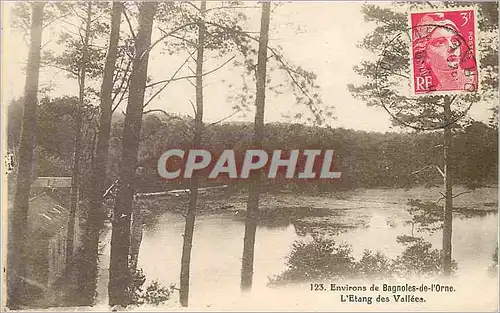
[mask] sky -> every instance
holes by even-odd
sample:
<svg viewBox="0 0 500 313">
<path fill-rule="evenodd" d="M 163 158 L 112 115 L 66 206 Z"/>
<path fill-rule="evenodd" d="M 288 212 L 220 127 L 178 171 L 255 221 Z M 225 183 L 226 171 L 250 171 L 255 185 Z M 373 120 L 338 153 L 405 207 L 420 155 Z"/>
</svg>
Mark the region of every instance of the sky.
<svg viewBox="0 0 500 313">
<path fill-rule="evenodd" d="M 365 22 L 360 11 L 362 2 L 309 2 L 285 3 L 275 8 L 271 17 L 270 46 L 281 46 L 286 60 L 316 74 L 321 96 L 324 102 L 335 107 L 334 113 L 335 119 L 325 120 L 332 127 L 341 127 L 359 130 L 384 132 L 400 130 L 392 128 L 388 114 L 382 108 L 366 106 L 364 102 L 353 97 L 346 87 L 350 83 L 359 84 L 364 80 L 353 72 L 353 67 L 363 60 L 375 60 L 378 56 L 357 47 L 357 43 L 374 29 L 374 24 Z M 13 99 L 22 95 L 24 84 L 24 69 L 28 50 L 21 33 L 10 26 L 12 18 L 10 12 L 13 2 L 2 3 L 2 105 L 8 104 Z M 205 101 L 204 121 L 208 123 L 225 118 L 235 112 L 232 108 L 234 104 L 227 100 L 231 92 L 230 85 L 238 90 L 241 70 L 232 66 L 227 66 L 212 74 L 204 77 L 204 91 Z M 189 101 L 194 101 L 194 88 L 184 80 L 170 84 L 150 105 L 150 109 L 162 109 L 172 113 L 192 115 L 193 111 Z M 162 53 L 162 44 L 151 52 L 148 73 L 153 81 L 168 79 L 183 61 L 187 55 L 172 56 Z M 288 113 L 307 112 L 306 108 L 296 105 L 290 93 L 278 95 L 268 92 L 267 97 L 265 117 L 266 122 L 284 121 L 282 115 Z M 51 85 L 56 95 L 72 94 L 77 95 L 77 82 L 52 69 L 42 68 L 40 76 L 41 86 Z M 246 13 L 249 18 L 246 28 L 254 32 L 259 31 L 260 9 L 249 9 Z M 474 105 L 470 114 L 480 120 L 487 120 L 491 113 L 482 106 Z M 220 58 L 207 58 L 205 65 L 205 72 L 216 67 L 232 56 L 228 54 Z M 253 121 L 253 112 L 236 114 L 226 121 Z M 57 40 L 50 32 L 44 32 L 43 43 L 48 47 Z M 273 72 L 272 78 L 281 81 L 284 76 L 279 72 Z M 178 75 L 191 75 L 186 67 Z M 154 31 L 153 40 L 159 35 L 158 29 Z M 117 111 L 125 110 L 124 102 Z"/>
</svg>

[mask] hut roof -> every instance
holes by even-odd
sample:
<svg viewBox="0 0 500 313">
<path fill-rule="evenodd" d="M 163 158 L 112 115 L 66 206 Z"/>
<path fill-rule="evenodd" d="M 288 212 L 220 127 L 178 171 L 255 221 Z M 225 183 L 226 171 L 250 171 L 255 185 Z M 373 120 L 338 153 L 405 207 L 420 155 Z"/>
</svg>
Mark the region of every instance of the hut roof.
<svg viewBox="0 0 500 313">
<path fill-rule="evenodd" d="M 49 237 L 53 236 L 62 229 L 66 227 L 69 217 L 69 211 L 60 204 L 49 192 L 46 192 L 29 199 L 28 228 L 29 232 L 34 232 L 38 233 L 40 232 Z"/>
</svg>

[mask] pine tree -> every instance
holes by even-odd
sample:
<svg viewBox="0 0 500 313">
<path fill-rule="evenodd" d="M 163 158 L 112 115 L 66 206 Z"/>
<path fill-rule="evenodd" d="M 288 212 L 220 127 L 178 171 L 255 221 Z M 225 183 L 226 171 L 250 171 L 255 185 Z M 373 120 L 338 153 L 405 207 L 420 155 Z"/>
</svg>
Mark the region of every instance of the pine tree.
<svg viewBox="0 0 500 313">
<path fill-rule="evenodd" d="M 268 47 L 270 16 L 270 2 L 262 2 L 261 25 L 259 41 L 258 58 L 256 74 L 256 96 L 255 105 L 256 109 L 254 126 L 253 147 L 256 149 L 261 149 L 264 135 L 264 114 L 265 108 L 266 86 L 267 55 Z M 257 223 L 257 216 L 259 207 L 261 171 L 253 171 L 251 174 L 251 185 L 247 205 L 244 243 L 242 259 L 241 280 L 241 290 L 249 290 L 252 285 L 255 238 Z"/>
<path fill-rule="evenodd" d="M 38 93 L 39 83 L 39 75 L 41 60 L 41 48 L 44 6 L 45 2 L 34 2 L 31 6 L 31 17 L 30 44 L 24 93 L 24 108 L 22 128 L 18 157 L 18 171 L 13 210 L 9 216 L 9 222 L 7 266 L 7 307 L 14 309 L 19 308 L 26 299 L 27 295 L 24 283 L 22 279 L 25 275 L 26 266 L 25 262 L 28 221 L 29 198 L 32 180 L 32 166 L 35 141 Z"/>
<path fill-rule="evenodd" d="M 110 274 L 109 287 L 109 297 L 110 305 L 117 305 L 126 306 L 130 303 L 129 291 L 131 276 L 129 269 L 130 228 L 133 200 L 136 187 L 134 183 L 135 178 L 143 112 L 143 107 L 146 84 L 149 55 L 154 17 L 159 3 L 153 2 L 141 2 L 139 6 L 139 26 L 135 42 L 135 51 L 129 88 L 129 95 L 122 138 L 122 153 L 119 176 L 120 181 L 115 202 L 111 244 Z"/>
<path fill-rule="evenodd" d="M 382 106 L 390 113 L 395 125 L 409 127 L 418 131 L 443 130 L 443 169 L 438 172 L 443 176 L 445 204 L 443 214 L 443 258 L 442 266 L 443 274 L 448 277 L 451 273 L 452 261 L 452 220 L 453 200 L 452 177 L 455 162 L 452 157 L 453 130 L 461 126 L 461 118 L 465 116 L 470 106 L 482 100 L 493 100 L 497 92 L 498 54 L 490 43 L 498 31 L 498 4 L 494 3 L 475 4 L 479 17 L 478 25 L 481 32 L 475 35 L 479 37 L 478 49 L 481 53 L 480 68 L 481 74 L 480 78 L 481 92 L 456 96 L 442 95 L 412 98 L 400 89 L 402 83 L 410 79 L 410 66 L 408 57 L 410 46 L 405 40 L 409 31 L 407 20 L 408 11 L 415 8 L 439 12 L 439 8 L 430 3 L 425 4 L 393 4 L 389 6 L 369 5 L 363 6 L 362 11 L 367 22 L 374 22 L 378 25 L 373 32 L 365 37 L 360 43 L 360 47 L 381 55 L 380 59 L 376 61 L 364 61 L 353 69 L 360 75 L 367 79 L 367 83 L 357 86 L 349 85 L 349 89 L 354 96 L 366 101 L 367 105 Z M 453 7 L 457 4 L 449 2 L 442 5 L 446 7 Z"/>
</svg>

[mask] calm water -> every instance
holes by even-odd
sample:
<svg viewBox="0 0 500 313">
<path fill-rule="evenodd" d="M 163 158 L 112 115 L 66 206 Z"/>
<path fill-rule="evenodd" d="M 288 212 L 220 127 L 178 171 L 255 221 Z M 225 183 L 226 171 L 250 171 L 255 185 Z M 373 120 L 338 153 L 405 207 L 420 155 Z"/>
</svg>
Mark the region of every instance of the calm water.
<svg viewBox="0 0 500 313">
<path fill-rule="evenodd" d="M 191 272 L 191 302 L 201 305 L 213 303 L 213 299 L 223 295 L 227 298 L 231 293 L 238 294 L 239 288 L 241 259 L 244 231 L 244 223 L 235 219 L 232 213 L 197 217 L 193 244 Z M 157 280 L 166 286 L 172 283 L 178 284 L 184 225 L 184 218 L 178 214 L 166 213 L 157 220 L 156 225 L 149 225 L 145 230 L 139 258 L 139 266 L 143 268 L 148 280 Z M 403 246 L 395 242 L 398 235 L 411 234 L 411 227 L 404 223 L 408 216 L 404 209 L 394 204 L 359 203 L 348 210 L 354 214 L 358 211 L 369 218 L 368 227 L 356 229 L 338 236 L 338 240 L 343 241 L 353 246 L 354 257 L 359 257 L 364 249 L 380 250 L 389 257 L 393 257 L 402 252 Z M 492 254 L 497 243 L 498 217 L 496 213 L 464 219 L 454 219 L 453 236 L 453 256 L 459 263 L 459 274 L 463 276 L 472 273 L 486 274 L 487 269 L 492 263 Z M 310 238 L 297 236 L 293 225 L 280 228 L 258 227 L 256 237 L 254 279 L 254 290 L 267 291 L 268 277 L 279 274 L 285 268 L 285 258 L 289 253 L 294 240 L 306 240 Z M 426 236 L 436 249 L 441 247 L 441 233 Z"/>
</svg>

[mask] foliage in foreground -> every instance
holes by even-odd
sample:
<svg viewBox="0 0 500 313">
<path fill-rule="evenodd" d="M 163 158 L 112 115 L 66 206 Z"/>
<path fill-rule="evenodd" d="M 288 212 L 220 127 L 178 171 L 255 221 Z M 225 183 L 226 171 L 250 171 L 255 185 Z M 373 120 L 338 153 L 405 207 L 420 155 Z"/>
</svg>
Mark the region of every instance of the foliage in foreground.
<svg viewBox="0 0 500 313">
<path fill-rule="evenodd" d="M 296 241 L 293 245 L 292 251 L 290 255 L 287 259 L 287 270 L 279 276 L 276 280 L 290 281 L 331 279 L 335 278 L 348 277 L 353 276 L 356 263 L 351 254 L 351 248 L 346 245 L 338 245 L 334 240 L 318 237 L 313 241 L 309 243 L 301 241 Z"/>
<path fill-rule="evenodd" d="M 417 238 L 413 237 L 413 239 L 408 245 L 401 255 L 392 261 L 395 267 L 393 272 L 409 276 L 436 276 L 441 274 L 442 258 L 441 250 L 437 249 L 432 249 L 432 244 L 423 240 L 422 238 Z M 458 265 L 456 261 L 452 260 L 451 262 L 452 272 L 456 272 Z M 398 242 L 400 242 L 401 237 L 398 237 Z"/>
<path fill-rule="evenodd" d="M 356 278 L 373 279 L 381 278 L 417 276 L 433 276 L 441 274 L 441 249 L 432 249 L 432 245 L 420 238 L 405 241 L 406 247 L 402 254 L 392 260 L 379 251 L 375 252 L 365 250 L 360 260 L 356 261 L 351 254 L 351 246 L 344 244 L 337 244 L 333 238 L 316 237 L 310 242 L 296 241 L 286 263 L 287 269 L 279 275 L 270 279 L 270 284 L 276 284 L 320 280 Z M 452 272 L 457 271 L 457 262 L 452 260 Z"/>
<path fill-rule="evenodd" d="M 133 286 L 131 293 L 131 300 L 132 304 L 137 305 L 147 304 L 152 305 L 159 305 L 164 303 L 169 300 L 172 294 L 174 289 L 173 285 L 169 286 L 168 288 L 162 285 L 157 281 L 153 281 L 144 289 L 143 285 L 145 284 L 146 278 L 144 273 L 142 269 L 140 269 L 135 271 Z"/>
<path fill-rule="evenodd" d="M 488 269 L 490 273 L 491 274 L 495 276 L 497 275 L 498 271 L 498 245 L 492 255 L 492 259 L 493 263 Z"/>
</svg>

